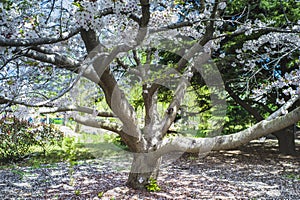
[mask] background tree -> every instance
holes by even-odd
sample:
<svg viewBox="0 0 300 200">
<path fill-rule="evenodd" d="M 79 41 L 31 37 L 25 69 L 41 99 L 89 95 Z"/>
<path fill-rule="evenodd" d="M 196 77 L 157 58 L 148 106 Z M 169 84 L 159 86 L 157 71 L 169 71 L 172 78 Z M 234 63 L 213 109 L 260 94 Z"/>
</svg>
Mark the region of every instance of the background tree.
<svg viewBox="0 0 300 200">
<path fill-rule="evenodd" d="M 296 108 L 288 114 L 289 101 L 278 111 L 271 115 L 267 120 L 263 120 L 247 129 L 231 135 L 217 136 L 221 131 L 225 113 L 224 87 L 220 74 L 210 58 L 210 53 L 220 48 L 220 42 L 229 38 L 260 33 L 264 40 L 269 40 L 270 34 L 279 36 L 274 41 L 279 42 L 284 38 L 291 40 L 299 37 L 299 27 L 296 23 L 286 27 L 278 27 L 272 23 L 249 19 L 244 21 L 225 18 L 226 1 L 154 1 L 142 0 L 112 1 L 108 0 L 90 1 L 28 1 L 6 1 L 2 4 L 0 18 L 2 27 L 0 40 L 1 52 L 1 103 L 5 106 L 15 104 L 52 107 L 55 111 L 74 111 L 92 114 L 90 118 L 74 114 L 74 119 L 83 124 L 113 131 L 119 135 L 129 148 L 133 155 L 133 161 L 127 184 L 133 188 L 142 189 L 147 185 L 151 176 L 157 169 L 163 155 L 175 152 L 207 152 L 211 150 L 230 149 L 246 143 L 251 140 L 285 128 L 300 120 L 300 109 Z M 196 73 L 200 74 L 205 83 L 210 90 L 211 108 L 215 130 L 210 133 L 211 138 L 200 138 L 176 136 L 172 137 L 166 135 L 173 123 L 186 95 L 191 89 L 190 82 Z M 56 100 L 61 97 L 73 87 L 82 76 L 102 89 L 107 104 L 113 113 L 108 113 L 80 106 L 58 104 Z M 140 86 L 145 115 L 143 120 L 139 120 L 126 92 L 126 87 L 130 85 Z M 239 52 L 238 59 L 243 58 L 248 71 L 253 72 L 254 59 L 249 61 L 250 53 L 256 54 L 262 45 L 243 40 L 245 51 Z M 173 91 L 168 102 L 167 110 L 158 110 L 158 102 L 161 85 Z M 178 56 L 178 60 L 166 64 L 160 63 L 160 54 L 167 51 Z M 297 70 L 291 70 L 289 74 L 294 81 L 290 84 L 299 83 Z M 112 123 L 96 117 L 117 117 L 118 121 Z M 236 29 L 229 26 L 223 26 L 224 22 L 236 24 Z M 283 79 L 269 82 L 276 84 L 284 83 Z M 125 77 L 130 79 L 130 83 L 124 81 Z M 286 48 L 292 48 L 288 44 Z"/>
<path fill-rule="evenodd" d="M 289 99 L 297 94 L 296 90 L 298 86 L 294 84 L 274 85 L 273 82 L 283 82 L 284 75 L 299 68 L 299 51 L 298 36 L 281 33 L 265 30 L 236 36 L 228 37 L 221 41 L 220 49 L 216 53 L 216 57 L 215 61 L 222 72 L 226 87 L 225 87 L 235 104 L 240 105 L 239 112 L 242 113 L 241 108 L 249 113 L 248 123 L 262 120 L 269 115 L 281 105 Z M 245 23 L 248 21 L 259 21 L 264 24 L 269 23 L 281 28 L 294 27 L 295 30 L 299 28 L 299 7 L 295 6 L 298 2 L 274 1 L 252 1 L 251 4 L 247 1 L 231 1 L 228 6 L 225 13 L 226 18 L 235 19 L 234 23 L 225 23 L 226 29 L 221 29 L 221 31 L 236 30 L 239 26 L 240 22 Z M 280 153 L 295 154 L 294 130 L 293 126 L 275 133 L 275 135 L 279 140 Z M 245 115 L 238 117 L 245 119 Z M 262 94 L 261 87 L 265 91 Z M 237 112 L 233 116 L 239 116 Z M 291 81 L 285 80 L 286 84 Z M 298 104 L 295 104 L 291 110 Z M 295 102 L 298 99 L 294 98 Z M 255 49 L 256 53 L 253 53 Z"/>
</svg>

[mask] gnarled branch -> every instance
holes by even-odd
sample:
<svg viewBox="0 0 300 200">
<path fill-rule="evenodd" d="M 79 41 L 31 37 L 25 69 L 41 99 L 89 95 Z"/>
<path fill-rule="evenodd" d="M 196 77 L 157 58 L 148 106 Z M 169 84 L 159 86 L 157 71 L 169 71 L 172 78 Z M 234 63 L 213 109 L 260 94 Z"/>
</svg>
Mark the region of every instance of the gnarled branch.
<svg viewBox="0 0 300 200">
<path fill-rule="evenodd" d="M 76 121 L 78 123 L 88 126 L 96 128 L 99 128 L 114 132 L 118 134 L 122 133 L 121 132 L 122 126 L 119 124 L 111 122 L 108 122 L 104 120 L 99 120 L 91 119 L 90 117 L 86 117 L 78 115 L 74 115 L 76 116 L 73 116 L 74 121 Z"/>
<path fill-rule="evenodd" d="M 57 107 L 42 109 L 38 112 L 45 114 L 60 112 L 75 111 L 88 114 L 95 114 L 95 116 L 102 117 L 116 117 L 113 113 L 109 112 L 104 112 L 96 111 L 93 109 L 87 107 L 75 105 L 71 105 L 69 106 Z"/>
<path fill-rule="evenodd" d="M 61 68 L 63 68 L 69 70 L 74 71 L 80 66 L 80 62 L 69 57 L 55 53 L 48 55 L 50 54 L 46 54 L 31 50 L 29 50 L 23 54 L 25 56 L 39 61 L 48 63 L 53 64 Z"/>
<path fill-rule="evenodd" d="M 285 128 L 299 121 L 300 121 L 300 107 L 295 109 L 291 112 L 283 116 L 275 118 L 269 121 L 265 120 L 261 121 L 249 128 L 245 130 L 233 134 L 222 136 L 218 136 L 211 138 L 197 138 L 177 137 L 173 137 L 164 139 L 161 145 L 161 148 L 154 152 L 158 158 L 159 157 L 167 153 L 174 152 L 185 152 L 204 153 L 208 152 L 212 150 L 223 150 L 235 148 L 239 146 L 247 143 L 254 139 L 261 137 Z"/>
<path fill-rule="evenodd" d="M 63 33 L 61 37 L 47 37 L 41 38 L 23 39 L 8 39 L 1 37 L 0 38 L 0 46 L 12 46 L 16 47 L 27 46 L 34 46 L 48 44 L 52 44 L 67 40 L 80 32 L 80 28 L 77 27 L 77 28 L 71 30 L 71 31 L 64 33 Z"/>
</svg>

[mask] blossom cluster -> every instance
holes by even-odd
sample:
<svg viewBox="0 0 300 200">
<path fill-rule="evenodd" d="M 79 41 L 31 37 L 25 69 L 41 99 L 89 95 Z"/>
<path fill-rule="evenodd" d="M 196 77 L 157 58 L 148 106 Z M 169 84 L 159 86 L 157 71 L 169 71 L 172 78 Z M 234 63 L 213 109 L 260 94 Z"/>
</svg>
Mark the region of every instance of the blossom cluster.
<svg viewBox="0 0 300 200">
<path fill-rule="evenodd" d="M 23 38 L 59 38 L 71 28 L 81 27 L 87 30 L 93 30 L 98 33 L 100 42 L 109 50 L 117 45 L 124 43 L 130 45 L 134 44 L 139 28 L 138 19 L 142 18 L 142 6 L 139 0 L 123 0 L 115 1 L 109 0 L 55 1 L 27 1 L 19 0 L 13 1 L 9 9 L 0 6 L 0 37 L 8 39 Z M 143 44 L 158 45 L 153 43 L 160 38 L 171 40 L 178 35 L 183 35 L 195 39 L 201 38 L 205 32 L 208 22 L 215 21 L 214 25 L 217 29 L 212 37 L 217 37 L 221 34 L 220 30 L 226 21 L 219 16 L 213 19 L 211 14 L 216 2 L 211 0 L 199 1 L 162 1 L 152 0 L 150 4 L 150 19 L 147 29 L 148 33 Z M 273 77 L 274 84 L 284 78 L 281 71 L 284 66 L 281 61 L 299 49 L 300 45 L 299 34 L 283 33 L 262 34 L 258 39 L 245 42 L 242 48 L 236 51 L 237 55 L 236 60 L 243 68 L 244 72 L 252 78 L 260 72 L 270 71 Z M 55 73 L 67 74 L 56 69 L 48 71 L 50 66 L 28 58 L 17 59 L 18 53 L 23 52 L 26 48 L 22 49 L 1 47 L 0 65 L 4 66 L 0 74 L 7 79 L 0 83 L 1 95 L 9 97 L 22 96 L 24 90 L 32 91 L 41 89 L 40 84 L 48 89 L 52 87 L 58 87 L 60 80 L 64 83 L 70 82 L 71 78 L 54 79 Z M 63 42 L 52 44 L 42 45 L 47 49 L 51 49 L 50 53 L 46 52 L 49 56 L 62 55 L 81 61 L 86 54 L 83 42 L 78 34 Z M 236 31 L 245 31 L 246 36 L 254 33 L 257 29 L 266 27 L 274 22 L 263 22 L 258 19 L 254 21 L 247 20 L 243 23 L 235 19 Z M 203 46 L 206 52 L 220 48 L 220 40 L 216 39 Z M 190 25 L 169 29 L 172 25 L 190 21 Z M 222 12 L 226 7 L 226 3 L 222 1 L 217 6 L 218 12 Z M 298 77 L 294 70 L 289 72 L 291 77 Z M 23 78 L 14 79 L 18 75 L 23 73 Z M 220 57 L 226 57 L 225 52 Z M 232 66 L 238 65 L 233 61 Z M 46 83 L 51 83 L 48 88 Z M 300 22 L 295 28 L 299 28 Z M 292 94 L 290 90 L 286 93 Z M 12 66 L 19 66 L 18 69 Z M 43 74 L 42 81 L 40 74 Z"/>
<path fill-rule="evenodd" d="M 237 49 L 236 51 L 237 55 L 237 59 L 241 64 L 245 64 L 245 60 L 248 60 L 248 65 L 247 63 L 248 70 L 252 70 L 252 69 L 256 64 L 266 60 L 269 66 L 271 65 L 278 64 L 280 60 L 287 56 L 291 53 L 295 51 L 300 48 L 300 42 L 298 34 L 290 33 L 282 33 L 270 32 L 272 33 L 262 35 L 258 39 L 246 41 L 243 45 L 242 49 Z M 245 59 L 245 56 L 252 54 L 252 58 L 250 60 L 249 58 Z M 236 66 L 236 63 L 231 64 Z"/>
<path fill-rule="evenodd" d="M 276 103 L 281 104 L 287 103 L 286 102 L 287 97 L 292 97 L 296 95 L 300 95 L 300 68 L 288 73 L 286 73 L 283 77 L 268 84 L 261 85 L 260 87 L 253 90 L 253 93 L 252 97 L 255 98 L 260 99 L 263 95 L 268 93 L 272 91 L 274 89 L 278 90 L 281 89 L 282 93 L 278 95 L 278 98 L 276 99 Z"/>
</svg>

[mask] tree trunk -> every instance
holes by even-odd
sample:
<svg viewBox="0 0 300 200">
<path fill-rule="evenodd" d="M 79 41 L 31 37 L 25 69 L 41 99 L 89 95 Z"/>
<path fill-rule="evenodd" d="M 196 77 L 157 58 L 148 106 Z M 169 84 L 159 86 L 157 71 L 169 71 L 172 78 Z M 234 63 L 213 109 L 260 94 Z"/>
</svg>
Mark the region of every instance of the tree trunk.
<svg viewBox="0 0 300 200">
<path fill-rule="evenodd" d="M 156 179 L 158 175 L 159 163 L 157 159 L 153 158 L 154 157 L 145 153 L 134 154 L 134 158 L 131 166 L 131 170 L 127 181 L 127 185 L 133 189 L 144 190 L 146 189 L 146 186 L 149 182 L 149 180 L 152 176 L 152 178 Z"/>
<path fill-rule="evenodd" d="M 279 148 L 280 153 L 282 154 L 289 155 L 293 155 L 296 153 L 295 148 L 295 135 L 293 130 L 293 126 L 292 126 L 274 133 L 274 134 L 278 140 Z"/>
<path fill-rule="evenodd" d="M 80 131 L 80 124 L 78 123 L 76 123 L 75 130 L 76 133 L 79 133 Z"/>
</svg>

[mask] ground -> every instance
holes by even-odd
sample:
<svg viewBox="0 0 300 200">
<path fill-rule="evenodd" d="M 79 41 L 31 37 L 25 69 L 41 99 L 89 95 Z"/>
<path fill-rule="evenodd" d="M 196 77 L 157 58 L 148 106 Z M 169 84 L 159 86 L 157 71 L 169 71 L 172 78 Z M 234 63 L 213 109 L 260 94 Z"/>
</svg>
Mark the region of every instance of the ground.
<svg viewBox="0 0 300 200">
<path fill-rule="evenodd" d="M 142 192 L 130 189 L 125 184 L 127 177 L 130 164 L 130 159 L 126 157 L 112 157 L 103 159 L 99 158 L 94 160 L 80 162 L 74 166 L 64 163 L 60 163 L 36 168 L 32 167 L 15 167 L 11 169 L 6 169 L 0 170 L 0 199 L 13 199 L 17 198 L 26 199 L 99 199 L 100 196 L 103 199 L 294 199 L 300 199 L 300 176 L 299 172 L 300 160 L 300 156 L 284 156 L 278 154 L 277 146 L 276 140 L 267 140 L 264 142 L 257 140 L 246 145 L 234 150 L 217 152 L 212 152 L 206 155 L 197 155 L 185 154 L 181 156 L 175 161 L 167 165 L 162 165 L 161 171 L 158 181 L 162 191 L 156 192 Z M 297 152 L 299 152 L 299 142 L 297 145 Z"/>
</svg>

